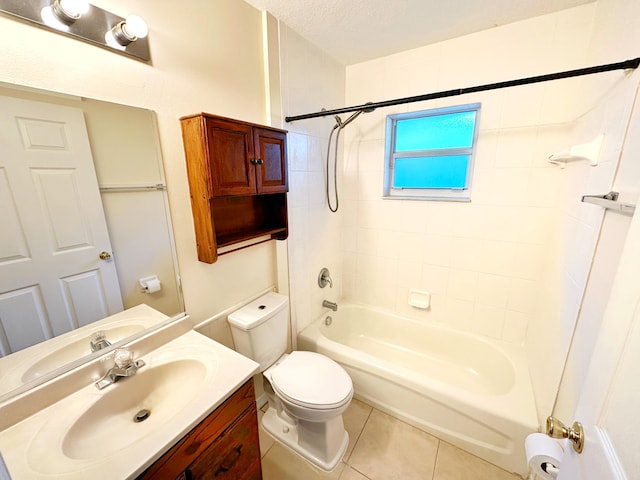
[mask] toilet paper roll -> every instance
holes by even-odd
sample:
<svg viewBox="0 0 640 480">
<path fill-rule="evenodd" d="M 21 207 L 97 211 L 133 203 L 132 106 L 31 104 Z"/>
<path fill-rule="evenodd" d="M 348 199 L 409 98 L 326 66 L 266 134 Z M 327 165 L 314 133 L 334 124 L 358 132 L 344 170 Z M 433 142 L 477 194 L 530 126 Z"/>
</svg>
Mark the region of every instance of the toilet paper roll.
<svg viewBox="0 0 640 480">
<path fill-rule="evenodd" d="M 534 473 L 543 479 L 550 480 L 556 479 L 561 463 L 564 452 L 560 442 L 542 433 L 534 433 L 527 436 L 525 440 L 525 451 L 528 464 Z"/>
<path fill-rule="evenodd" d="M 140 286 L 142 287 L 144 293 L 153 293 L 157 292 L 161 290 L 161 284 L 159 278 L 155 275 L 139 279 Z"/>
<path fill-rule="evenodd" d="M 154 293 L 160 291 L 161 287 L 160 281 L 158 279 L 155 279 L 147 281 L 147 285 L 146 289 L 148 293 Z"/>
</svg>

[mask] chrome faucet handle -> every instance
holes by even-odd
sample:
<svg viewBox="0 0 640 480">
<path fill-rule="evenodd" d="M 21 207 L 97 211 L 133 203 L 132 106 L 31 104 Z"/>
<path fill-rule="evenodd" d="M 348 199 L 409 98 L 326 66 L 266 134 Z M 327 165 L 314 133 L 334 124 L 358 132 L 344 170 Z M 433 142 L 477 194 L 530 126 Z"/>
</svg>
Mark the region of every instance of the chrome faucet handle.
<svg viewBox="0 0 640 480">
<path fill-rule="evenodd" d="M 133 355 L 131 351 L 125 348 L 115 349 L 114 357 L 114 361 L 117 368 L 125 369 L 130 366 L 133 362 Z"/>
<path fill-rule="evenodd" d="M 141 360 L 134 361 L 132 352 L 126 348 L 115 349 L 114 356 L 114 361 L 115 365 L 106 372 L 103 377 L 98 380 L 95 384 L 97 388 L 101 390 L 107 386 L 112 384 L 122 378 L 129 377 L 135 375 L 138 369 L 145 366 L 145 362 Z"/>
<path fill-rule="evenodd" d="M 325 288 L 327 284 L 332 288 L 333 287 L 333 283 L 330 274 L 329 270 L 325 267 L 321 269 L 321 270 L 318 277 L 318 284 L 321 288 Z"/>
<path fill-rule="evenodd" d="M 111 345 L 111 343 L 107 340 L 106 336 L 106 332 L 102 330 L 95 332 L 90 336 L 90 347 L 92 352 L 100 350 Z"/>
</svg>

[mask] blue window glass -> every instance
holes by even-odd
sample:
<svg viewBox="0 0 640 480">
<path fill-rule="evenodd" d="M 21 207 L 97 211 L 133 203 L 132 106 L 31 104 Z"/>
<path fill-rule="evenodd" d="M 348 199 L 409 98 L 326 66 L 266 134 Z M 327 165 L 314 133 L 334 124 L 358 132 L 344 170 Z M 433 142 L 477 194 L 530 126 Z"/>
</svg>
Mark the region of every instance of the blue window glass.
<svg viewBox="0 0 640 480">
<path fill-rule="evenodd" d="M 476 111 L 436 115 L 397 121 L 396 128 L 396 152 L 437 149 L 460 148 L 468 148 L 472 147 L 475 123 Z"/>
<path fill-rule="evenodd" d="M 475 143 L 477 136 L 480 104 L 472 104 L 424 111 L 388 115 L 387 123 L 385 178 L 384 196 L 388 197 L 405 198 L 419 198 L 443 200 L 447 199 L 469 201 Z"/>
<path fill-rule="evenodd" d="M 398 158 L 395 163 L 393 188 L 424 188 L 447 189 L 461 189 L 465 187 L 469 155 L 454 155 L 452 156 L 408 157 Z"/>
</svg>

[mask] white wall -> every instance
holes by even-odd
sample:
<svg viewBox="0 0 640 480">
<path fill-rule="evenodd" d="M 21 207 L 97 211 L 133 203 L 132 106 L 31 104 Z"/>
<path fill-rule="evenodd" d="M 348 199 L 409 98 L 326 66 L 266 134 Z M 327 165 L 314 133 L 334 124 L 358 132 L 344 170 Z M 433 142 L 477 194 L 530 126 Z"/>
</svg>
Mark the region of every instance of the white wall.
<svg viewBox="0 0 640 480">
<path fill-rule="evenodd" d="M 567 81 L 525 86 L 389 108 L 362 116 L 350 130 L 345 173 L 349 198 L 344 226 L 345 296 L 390 309 L 414 318 L 441 322 L 452 327 L 522 344 L 536 309 L 544 262 L 548 254 L 554 209 L 560 193 L 562 171 L 546 162 L 548 154 L 566 148 L 575 111 L 570 101 L 576 81 Z M 347 105 L 471 86 L 574 68 L 584 65 L 594 7 L 589 5 L 524 21 L 353 66 L 347 67 Z M 480 130 L 470 203 L 382 200 L 385 118 L 387 114 L 481 101 Z M 409 307 L 406 300 L 411 287 L 432 293 L 432 309 L 425 311 Z"/>
<path fill-rule="evenodd" d="M 619 260 L 631 221 L 630 217 L 607 211 L 597 241 L 597 247 L 593 263 L 588 273 L 588 280 L 584 297 L 579 305 L 580 311 L 575 333 L 553 413 L 558 418 L 569 421 L 575 417 L 575 408 L 581 392 L 587 370 L 599 332 Z M 583 90 L 586 94 L 597 94 L 601 97 L 581 120 L 582 125 L 590 124 L 592 130 L 609 129 L 609 153 L 604 156 L 615 167 L 619 156 L 617 167 L 604 179 L 608 182 L 599 185 L 587 184 L 585 188 L 586 193 L 597 194 L 614 190 L 620 192 L 620 201 L 635 204 L 639 198 L 640 188 L 640 108 L 637 88 L 640 81 L 640 73 L 636 71 L 622 82 L 609 83 L 615 78 L 594 77 L 585 82 Z M 593 35 L 589 50 L 591 63 L 616 61 L 637 57 L 636 46 L 640 40 L 640 4 L 636 2 L 613 0 L 599 0 L 597 7 Z M 602 213 L 599 207 L 583 205 L 582 215 Z M 633 106 L 633 110 L 629 122 L 629 112 Z M 616 178 L 611 182 L 614 173 Z"/>
<path fill-rule="evenodd" d="M 149 38 L 153 64 L 148 65 L 85 43 L 2 16 L 0 22 L 0 81 L 20 84 L 152 109 L 157 115 L 185 299 L 186 309 L 195 321 L 202 321 L 275 283 L 275 259 L 273 242 L 223 256 L 213 265 L 201 264 L 197 259 L 179 117 L 203 111 L 259 123 L 266 122 L 261 14 L 252 7 L 238 0 L 193 0 L 187 3 L 164 0 L 149 2 L 138 0 L 103 0 L 92 3 L 122 16 L 135 13 L 143 17 L 150 26 Z M 230 333 L 225 321 L 210 326 L 209 333 L 224 343 L 231 345 Z"/>
<path fill-rule="evenodd" d="M 331 213 L 326 205 L 324 172 L 328 137 L 334 120 L 326 118 L 293 122 L 283 126 L 288 129 L 289 161 L 289 269 L 294 331 L 299 332 L 323 312 L 322 303 L 324 299 L 334 301 L 339 299 L 341 290 L 340 229 L 342 210 L 335 214 Z M 283 111 L 285 116 L 338 107 L 344 105 L 344 66 L 322 52 L 285 25 L 280 25 L 282 92 Z M 320 289 L 316 281 L 321 267 L 328 267 L 335 285 L 331 288 Z"/>
<path fill-rule="evenodd" d="M 608 192 L 612 184 L 637 82 L 619 72 L 506 89 L 395 107 L 362 116 L 350 128 L 346 147 L 345 176 L 347 203 L 344 216 L 344 296 L 351 299 L 377 305 L 420 320 L 439 322 L 466 331 L 526 346 L 540 420 L 551 412 L 579 311 L 602 219 L 602 210 L 579 202 L 583 194 Z M 477 85 L 633 58 L 632 48 L 619 46 L 638 44 L 619 28 L 638 28 L 631 20 L 638 17 L 626 0 L 611 1 L 574 8 L 348 67 L 346 98 L 348 105 Z M 381 199 L 386 114 L 467 103 L 481 102 L 480 131 L 470 203 L 432 202 Z M 579 162 L 562 169 L 547 163 L 547 155 L 590 140 L 600 133 L 606 134 L 599 167 L 593 168 Z M 410 287 L 432 292 L 432 307 L 428 310 L 418 310 L 406 304 Z"/>
</svg>

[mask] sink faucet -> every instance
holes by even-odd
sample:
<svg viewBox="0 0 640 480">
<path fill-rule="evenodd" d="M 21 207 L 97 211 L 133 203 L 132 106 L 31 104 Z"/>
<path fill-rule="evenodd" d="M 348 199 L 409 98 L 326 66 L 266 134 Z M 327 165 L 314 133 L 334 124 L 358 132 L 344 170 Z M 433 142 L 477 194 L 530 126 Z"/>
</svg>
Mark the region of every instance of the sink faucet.
<svg viewBox="0 0 640 480">
<path fill-rule="evenodd" d="M 97 331 L 91 335 L 90 340 L 90 344 L 91 352 L 95 352 L 111 345 L 111 344 L 106 338 L 106 331 Z"/>
<path fill-rule="evenodd" d="M 115 349 L 114 360 L 115 366 L 109 369 L 103 377 L 95 383 L 96 387 L 100 390 L 124 377 L 129 377 L 134 375 L 138 369 L 145 365 L 145 361 L 141 360 L 134 361 L 132 354 L 128 349 Z"/>
<path fill-rule="evenodd" d="M 330 309 L 334 311 L 337 311 L 338 307 L 337 303 L 324 300 L 322 304 L 322 306 Z"/>
</svg>

